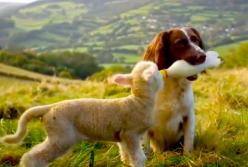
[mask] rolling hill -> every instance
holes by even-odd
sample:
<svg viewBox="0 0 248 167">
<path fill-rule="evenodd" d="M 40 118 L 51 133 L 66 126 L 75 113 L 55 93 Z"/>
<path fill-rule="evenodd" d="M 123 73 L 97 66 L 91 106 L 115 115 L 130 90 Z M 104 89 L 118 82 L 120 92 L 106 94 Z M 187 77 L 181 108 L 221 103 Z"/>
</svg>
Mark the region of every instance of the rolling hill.
<svg viewBox="0 0 248 167">
<path fill-rule="evenodd" d="M 53 52 L 64 50 L 87 52 L 95 56 L 100 63 L 128 63 L 130 59 L 137 59 L 137 55 L 141 54 L 147 44 L 157 32 L 173 27 L 181 25 L 188 25 L 196 27 L 202 33 L 207 46 L 211 47 L 242 40 L 248 39 L 248 20 L 246 16 L 248 13 L 248 3 L 244 0 L 239 0 L 234 2 L 233 0 L 212 0 L 208 1 L 202 0 L 178 0 L 174 1 L 170 0 L 138 0 L 134 1 L 130 0 L 73 0 L 69 1 L 61 0 L 44 0 L 21 7 L 9 17 L 0 20 L 0 46 L 5 49 L 29 49 L 41 52 L 48 51 Z"/>
<path fill-rule="evenodd" d="M 0 78 L 2 82 L 2 77 L 15 80 L 15 79 L 25 81 L 41 82 L 56 83 L 69 84 L 75 83 L 79 83 L 83 81 L 79 80 L 74 80 L 62 78 L 55 77 L 41 74 L 19 68 L 12 66 L 0 63 Z"/>
</svg>

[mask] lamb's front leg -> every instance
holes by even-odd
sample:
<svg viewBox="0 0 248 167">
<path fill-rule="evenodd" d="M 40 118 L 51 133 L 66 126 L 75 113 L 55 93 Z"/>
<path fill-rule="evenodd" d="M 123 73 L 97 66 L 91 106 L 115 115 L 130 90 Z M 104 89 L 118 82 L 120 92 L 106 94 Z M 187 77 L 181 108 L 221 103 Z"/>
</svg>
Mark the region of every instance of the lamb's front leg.
<svg viewBox="0 0 248 167">
<path fill-rule="evenodd" d="M 146 157 L 141 147 L 141 137 L 143 136 L 138 135 L 134 135 L 126 134 L 122 136 L 121 140 L 122 146 L 127 153 L 128 157 L 128 159 L 130 162 L 129 164 L 133 167 L 144 167 L 145 165 Z"/>
<path fill-rule="evenodd" d="M 188 154 L 193 150 L 194 140 L 195 121 L 194 111 L 192 111 L 194 110 L 190 111 L 189 115 L 184 117 L 183 119 L 184 125 L 183 129 L 184 133 L 184 146 L 183 150 L 184 154 Z"/>
<path fill-rule="evenodd" d="M 127 148 L 126 143 L 120 142 L 118 142 L 117 145 L 118 145 L 120 154 L 121 160 L 124 164 L 128 164 L 130 160 L 129 158 L 128 151 L 126 148 Z"/>
</svg>

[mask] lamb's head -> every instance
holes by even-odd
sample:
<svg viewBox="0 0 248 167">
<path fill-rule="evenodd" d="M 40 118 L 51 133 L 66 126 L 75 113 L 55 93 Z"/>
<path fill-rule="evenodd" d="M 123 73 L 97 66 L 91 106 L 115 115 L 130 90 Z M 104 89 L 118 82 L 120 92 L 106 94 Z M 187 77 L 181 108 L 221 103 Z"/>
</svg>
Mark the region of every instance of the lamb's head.
<svg viewBox="0 0 248 167">
<path fill-rule="evenodd" d="M 116 84 L 130 87 L 133 94 L 137 96 L 144 96 L 146 97 L 150 95 L 155 95 L 163 86 L 163 79 L 160 73 L 156 64 L 152 62 L 148 61 L 141 61 L 135 65 L 131 73 L 127 74 L 118 74 L 113 77 L 112 80 Z"/>
</svg>

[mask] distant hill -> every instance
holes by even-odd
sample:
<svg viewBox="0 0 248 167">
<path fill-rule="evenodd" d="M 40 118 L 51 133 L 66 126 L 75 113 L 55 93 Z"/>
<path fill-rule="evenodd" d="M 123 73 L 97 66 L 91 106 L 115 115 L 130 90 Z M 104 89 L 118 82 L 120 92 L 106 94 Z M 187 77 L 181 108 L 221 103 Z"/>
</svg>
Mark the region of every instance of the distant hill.
<svg viewBox="0 0 248 167">
<path fill-rule="evenodd" d="M 199 30 L 203 35 L 208 47 L 216 46 L 242 40 L 248 39 L 248 21 L 247 17 L 248 13 L 248 4 L 246 0 L 174 0 L 100 0 L 73 0 L 69 1 L 63 0 L 43 0 L 21 7 L 9 17 L 0 20 L 0 47 L 7 49 L 29 49 L 41 52 L 46 51 L 57 51 L 72 50 L 84 52 L 88 52 L 96 56 L 98 61 L 102 63 L 115 62 L 124 63 L 131 57 L 136 57 L 141 54 L 147 44 L 157 32 L 180 25 L 188 25 L 193 26 Z M 128 58 L 124 55 L 130 56 Z"/>
</svg>

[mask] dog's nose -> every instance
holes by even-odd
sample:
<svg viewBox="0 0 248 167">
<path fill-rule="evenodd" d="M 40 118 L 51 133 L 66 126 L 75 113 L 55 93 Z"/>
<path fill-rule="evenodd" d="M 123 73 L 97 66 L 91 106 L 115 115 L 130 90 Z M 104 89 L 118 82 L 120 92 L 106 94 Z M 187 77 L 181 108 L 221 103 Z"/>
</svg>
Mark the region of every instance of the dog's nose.
<svg viewBox="0 0 248 167">
<path fill-rule="evenodd" d="M 205 53 L 202 53 L 197 55 L 197 59 L 199 63 L 203 63 L 206 59 L 206 57 Z"/>
<path fill-rule="evenodd" d="M 194 61 L 193 65 L 201 64 L 202 63 L 206 60 L 206 56 L 205 53 L 199 53 L 194 56 Z"/>
</svg>

